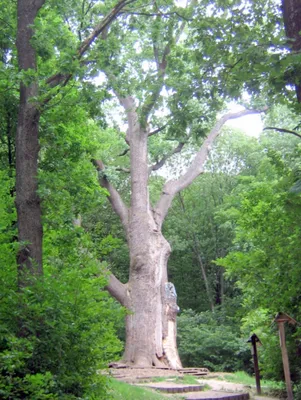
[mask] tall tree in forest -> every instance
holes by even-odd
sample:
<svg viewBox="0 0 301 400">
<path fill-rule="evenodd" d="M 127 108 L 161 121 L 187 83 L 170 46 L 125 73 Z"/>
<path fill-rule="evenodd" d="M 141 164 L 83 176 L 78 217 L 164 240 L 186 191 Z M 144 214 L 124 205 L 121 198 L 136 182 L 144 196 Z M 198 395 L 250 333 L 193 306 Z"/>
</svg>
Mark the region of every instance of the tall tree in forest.
<svg viewBox="0 0 301 400">
<path fill-rule="evenodd" d="M 127 316 L 126 327 L 126 346 L 123 361 L 141 366 L 159 366 L 166 363 L 173 368 L 179 368 L 181 364 L 177 353 L 176 342 L 176 328 L 175 321 L 178 308 L 176 302 L 176 294 L 173 285 L 168 281 L 167 264 L 171 249 L 169 244 L 162 234 L 162 225 L 175 195 L 192 183 L 195 178 L 204 171 L 204 165 L 210 147 L 219 133 L 221 128 L 227 120 L 248 114 L 261 112 L 257 110 L 246 110 L 232 114 L 227 114 L 218 121 L 207 137 L 186 173 L 176 180 L 171 180 L 165 183 L 160 199 L 154 207 L 150 204 L 148 188 L 149 174 L 152 168 L 148 166 L 148 154 L 147 149 L 150 132 L 144 126 L 148 126 L 147 115 L 143 114 L 143 107 L 137 107 L 133 98 L 129 96 L 119 100 L 126 110 L 128 126 L 126 141 L 130 149 L 131 196 L 130 207 L 127 207 L 116 190 L 107 177 L 102 161 L 95 161 L 100 173 L 100 184 L 108 190 L 110 194 L 109 199 L 115 211 L 119 216 L 126 232 L 130 255 L 130 264 L 129 279 L 126 285 L 122 283 L 112 274 L 107 288 L 111 294 L 124 306 L 132 312 Z"/>
<path fill-rule="evenodd" d="M 38 95 L 38 85 L 36 81 L 27 83 L 23 80 L 20 86 L 20 99 L 16 139 L 16 201 L 18 224 L 18 239 L 21 246 L 18 253 L 17 262 L 21 271 L 28 270 L 32 274 L 42 274 L 42 231 L 41 210 L 40 201 L 37 192 L 38 157 L 39 147 L 38 137 L 40 113 L 38 104 L 36 99 Z M 17 39 L 18 63 L 20 71 L 27 72 L 31 71 L 35 72 L 37 67 L 36 60 L 36 52 L 31 43 L 33 33 L 32 26 L 38 12 L 43 5 L 45 0 L 19 0 L 17 7 L 17 17 L 18 21 L 17 30 Z"/>
<path fill-rule="evenodd" d="M 221 128 L 227 120 L 248 114 L 261 112 L 257 110 L 246 110 L 232 114 L 227 114 L 218 121 L 207 137 L 186 173 L 176 180 L 171 180 L 165 183 L 160 199 L 154 207 L 150 204 L 148 188 L 149 171 L 147 147 L 149 133 L 139 121 L 138 113 L 141 109 L 136 106 L 132 97 L 120 99 L 127 112 L 128 124 L 127 139 L 130 149 L 131 195 L 131 203 L 129 209 L 124 203 L 116 190 L 106 177 L 103 162 L 95 161 L 100 173 L 100 182 L 110 193 L 109 199 L 115 211 L 119 216 L 126 232 L 130 255 L 130 264 L 129 279 L 126 284 L 121 283 L 115 276 L 111 274 L 108 290 L 122 305 L 128 308 L 131 312 L 127 317 L 126 330 L 126 347 L 123 361 L 141 366 L 159 366 L 166 361 L 173 368 L 179 368 L 181 364 L 177 354 L 176 345 L 176 332 L 175 321 L 177 312 L 176 295 L 173 285 L 168 282 L 167 263 L 171 249 L 169 244 L 162 234 L 162 225 L 175 195 L 192 183 L 194 179 L 204 171 L 204 166 L 209 149 L 218 135 Z"/>
<path fill-rule="evenodd" d="M 46 82 L 48 93 L 44 94 L 43 99 L 39 98 L 39 85 L 37 71 L 37 52 L 33 42 L 34 32 L 33 28 L 36 17 L 46 0 L 17 0 L 17 38 L 16 42 L 18 57 L 18 65 L 21 73 L 20 96 L 16 140 L 16 199 L 18 230 L 18 239 L 20 247 L 17 257 L 17 262 L 19 269 L 19 285 L 26 285 L 26 275 L 42 275 L 42 247 L 43 235 L 40 199 L 38 193 L 38 182 L 39 130 L 39 123 L 43 106 L 49 102 L 57 93 L 50 90 L 54 88 L 66 86 L 73 75 L 72 64 L 82 58 L 95 40 L 116 19 L 123 7 L 135 1 L 133 0 L 121 0 L 110 10 L 105 10 L 103 17 L 93 28 L 86 29 L 82 33 L 79 27 L 78 33 L 80 41 L 76 50 L 69 61 L 69 69 L 56 72 L 52 70 L 52 75 L 47 77 Z M 82 40 L 81 32 L 84 36 Z"/>
<path fill-rule="evenodd" d="M 248 109 L 240 112 L 226 114 L 216 122 L 216 113 L 222 109 L 224 96 L 229 95 L 229 88 L 237 85 L 237 81 L 228 83 L 224 90 L 219 84 L 221 76 L 229 66 L 226 61 L 234 55 L 225 51 L 224 66 L 220 62 L 221 54 L 214 53 L 212 42 L 207 39 L 213 27 L 220 27 L 222 23 L 230 23 L 230 13 L 226 19 L 213 12 L 208 19 L 208 5 L 204 3 L 197 5 L 192 1 L 185 9 L 175 6 L 173 2 L 157 3 L 153 6 L 147 6 L 130 14 L 129 31 L 115 29 L 114 51 L 106 45 L 113 42 L 112 32 L 108 33 L 107 42 L 98 42 L 99 47 L 94 49 L 95 53 L 102 51 L 107 55 L 106 59 L 99 62 L 99 67 L 106 76 L 108 86 L 123 110 L 127 127 L 121 156 L 128 160 L 111 168 L 112 155 L 103 155 L 102 159 L 96 159 L 95 164 L 99 172 L 100 184 L 109 191 L 109 199 L 125 230 L 130 253 L 130 265 L 128 281 L 122 284 L 112 273 L 108 286 L 110 293 L 131 312 L 126 319 L 126 344 L 123 362 L 141 366 L 166 365 L 176 369 L 181 366 L 176 347 L 176 316 L 177 312 L 176 293 L 173 284 L 168 281 L 167 262 L 172 248 L 162 234 L 162 225 L 175 195 L 188 186 L 203 172 L 208 153 L 223 125 L 230 119 L 261 111 Z M 149 190 L 149 178 L 151 173 L 160 169 L 172 155 L 180 153 L 186 144 L 196 139 L 199 143 L 199 149 L 187 170 L 177 179 L 170 179 L 165 184 L 157 204 L 151 205 Z M 114 186 L 114 174 L 130 172 L 130 206 L 125 203 Z M 204 40 L 199 44 L 201 49 L 196 49 L 192 32 L 194 23 L 197 31 L 202 31 Z M 163 145 L 165 138 L 170 142 L 168 146 Z M 202 144 L 201 138 L 209 132 Z M 211 55 L 202 59 L 201 54 Z"/>
</svg>

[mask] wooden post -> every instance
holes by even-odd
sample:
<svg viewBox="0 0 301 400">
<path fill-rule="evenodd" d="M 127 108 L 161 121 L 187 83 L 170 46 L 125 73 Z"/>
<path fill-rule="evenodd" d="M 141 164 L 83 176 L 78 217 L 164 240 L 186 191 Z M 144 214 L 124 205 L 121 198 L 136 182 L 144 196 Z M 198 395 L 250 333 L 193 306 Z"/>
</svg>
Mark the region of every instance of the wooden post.
<svg viewBox="0 0 301 400">
<path fill-rule="evenodd" d="M 287 322 L 294 325 L 298 322 L 293 319 L 293 318 L 284 313 L 278 313 L 274 321 L 277 322 L 279 331 L 280 344 L 282 355 L 283 365 L 286 385 L 287 391 L 287 399 L 289 400 L 293 400 L 293 395 L 291 381 L 289 363 L 285 339 L 285 336 L 284 323 Z"/>
<path fill-rule="evenodd" d="M 248 340 L 248 342 L 252 343 L 252 354 L 253 358 L 255 375 L 256 383 L 257 394 L 261 394 L 260 375 L 258 363 L 257 348 L 257 341 L 260 345 L 261 343 L 259 339 L 256 334 L 253 334 Z"/>
<path fill-rule="evenodd" d="M 285 379 L 287 391 L 287 399 L 289 400 L 293 400 L 293 395 L 291 381 L 289 363 L 286 345 L 285 338 L 284 322 L 278 322 L 280 344 L 282 355 L 283 364 Z"/>
</svg>

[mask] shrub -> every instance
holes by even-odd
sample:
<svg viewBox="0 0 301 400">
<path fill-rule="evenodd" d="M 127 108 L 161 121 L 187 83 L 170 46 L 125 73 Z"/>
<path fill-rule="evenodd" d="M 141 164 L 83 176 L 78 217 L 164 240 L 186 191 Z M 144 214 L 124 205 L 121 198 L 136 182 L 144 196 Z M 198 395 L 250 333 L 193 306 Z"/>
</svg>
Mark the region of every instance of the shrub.
<svg viewBox="0 0 301 400">
<path fill-rule="evenodd" d="M 213 313 L 208 311 L 199 313 L 190 310 L 186 310 L 178 317 L 178 331 L 179 351 L 182 362 L 186 366 L 206 367 L 213 371 L 223 371 L 230 372 L 240 370 L 249 370 L 251 354 L 245 338 L 241 338 L 239 332 L 235 327 L 229 318 L 225 317 L 222 311 L 217 311 Z"/>
<path fill-rule="evenodd" d="M 121 311 L 102 289 L 106 282 L 105 277 L 95 277 L 96 267 L 99 274 L 99 264 L 85 268 L 66 268 L 59 272 L 49 267 L 45 277 L 18 291 L 13 287 L 5 289 L 5 299 L 0 304 L 1 316 L 0 327 L 0 398 L 13 400 L 28 398 L 32 400 L 57 399 L 96 399 L 106 398 L 106 378 L 96 371 L 102 368 L 120 352 L 122 345 L 115 335 L 114 320 L 121 317 Z"/>
</svg>

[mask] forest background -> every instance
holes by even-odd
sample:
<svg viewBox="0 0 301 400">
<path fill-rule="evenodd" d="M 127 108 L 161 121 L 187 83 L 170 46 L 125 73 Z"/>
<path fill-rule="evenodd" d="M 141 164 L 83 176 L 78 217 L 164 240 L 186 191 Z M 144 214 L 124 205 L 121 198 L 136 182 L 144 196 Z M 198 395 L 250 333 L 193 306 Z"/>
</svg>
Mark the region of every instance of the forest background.
<svg viewBox="0 0 301 400">
<path fill-rule="evenodd" d="M 189 164 L 217 119 L 227 112 L 227 104 L 233 100 L 249 109 L 264 109 L 263 122 L 267 129 L 256 139 L 227 126 L 210 153 L 203 173 L 184 191 L 177 193 L 162 229 L 172 248 L 168 269 L 169 279 L 176 286 L 180 311 L 178 318 L 178 343 L 181 360 L 185 366 L 200 366 L 219 371 L 252 370 L 248 338 L 253 331 L 261 338 L 260 365 L 264 378 L 283 379 L 277 332 L 272 322 L 276 312 L 282 311 L 301 321 L 299 281 L 300 277 L 300 126 L 299 83 L 300 71 L 299 36 L 292 32 L 286 19 L 285 6 L 298 19 L 293 2 L 256 1 L 190 2 L 184 7 L 171 1 L 145 3 L 137 1 L 105 2 L 92 1 L 38 2 L 30 24 L 29 45 L 23 56 L 33 55 L 30 68 L 23 65 L 20 32 L 20 17 L 31 4 L 29 0 L 1 4 L 0 149 L 0 319 L 0 397 L 6 399 L 57 399 L 107 398 L 108 381 L 96 371 L 121 356 L 125 337 L 123 319 L 126 312 L 106 291 L 110 270 L 122 283 L 127 281 L 130 256 L 122 225 L 108 202 L 109 189 L 102 183 L 104 178 L 115 186 L 126 202 L 130 199 L 129 159 L 122 110 L 114 94 L 132 95 L 151 117 L 149 148 L 149 165 L 153 172 L 165 165 L 165 172 L 152 174 L 149 181 L 150 200 L 156 203 L 165 179 L 179 175 Z M 22 153 L 25 160 L 37 155 L 38 180 L 32 175 L 36 209 L 41 208 L 41 226 L 33 225 L 44 243 L 42 257 L 25 254 L 32 249 L 20 235 L 20 200 L 15 200 L 30 175 L 19 163 Z M 296 396 L 301 392 L 300 328 L 287 326 L 288 347 Z M 35 111 L 29 136 L 37 136 L 32 151 L 16 134 L 22 123 L 21 112 L 24 105 Z M 96 169 L 92 160 L 102 160 L 106 166 L 105 175 Z M 101 70 L 103 78 L 94 83 Z"/>
</svg>

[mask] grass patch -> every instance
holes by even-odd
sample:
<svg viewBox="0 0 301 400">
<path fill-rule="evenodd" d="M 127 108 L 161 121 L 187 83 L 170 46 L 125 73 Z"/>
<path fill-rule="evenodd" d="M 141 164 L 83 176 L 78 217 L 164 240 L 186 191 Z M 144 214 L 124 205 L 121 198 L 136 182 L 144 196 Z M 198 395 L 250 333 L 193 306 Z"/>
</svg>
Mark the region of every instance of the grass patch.
<svg viewBox="0 0 301 400">
<path fill-rule="evenodd" d="M 178 383 L 180 383 L 194 385 L 200 384 L 199 383 L 196 377 L 189 375 L 186 375 L 182 376 L 178 376 L 175 378 L 175 382 Z"/>
<path fill-rule="evenodd" d="M 232 374 L 226 374 L 223 379 L 227 381 L 235 383 L 240 383 L 249 386 L 255 386 L 256 384 L 255 380 L 255 376 L 251 376 L 246 373 L 242 371 L 238 371 Z M 270 380 L 267 380 L 261 379 L 261 387 L 273 390 L 280 390 L 285 389 L 285 384 L 282 382 L 278 382 Z"/>
<path fill-rule="evenodd" d="M 110 386 L 110 391 L 111 399 L 116 400 L 165 400 L 169 398 L 167 396 L 151 390 L 152 389 L 148 389 L 132 385 L 113 379 L 111 379 Z M 174 396 L 173 399 L 181 399 L 184 398 L 180 396 L 178 397 Z"/>
<path fill-rule="evenodd" d="M 194 385 L 199 384 L 199 383 L 196 377 L 187 375 L 182 375 L 184 376 L 172 376 L 156 377 L 151 380 L 151 382 L 172 382 L 182 384 L 187 384 Z"/>
</svg>

